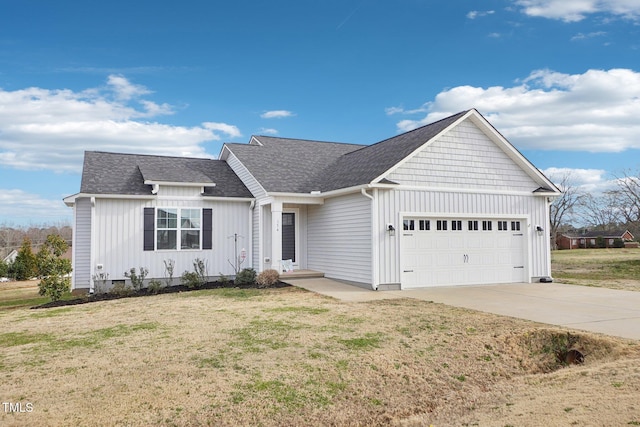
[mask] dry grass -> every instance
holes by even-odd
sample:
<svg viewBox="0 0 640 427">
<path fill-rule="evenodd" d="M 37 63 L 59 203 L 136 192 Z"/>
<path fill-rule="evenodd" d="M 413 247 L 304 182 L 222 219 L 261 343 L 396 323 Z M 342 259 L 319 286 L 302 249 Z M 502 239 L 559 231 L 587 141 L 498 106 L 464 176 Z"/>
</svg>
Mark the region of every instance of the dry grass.
<svg viewBox="0 0 640 427">
<path fill-rule="evenodd" d="M 554 349 L 567 332 L 513 319 L 413 300 L 392 300 L 347 304 L 293 288 L 273 290 L 213 290 L 112 301 L 45 310 L 0 310 L 0 370 L 3 376 L 2 402 L 33 403 L 32 413 L 0 413 L 1 425 L 266 425 L 474 425 L 624 425 L 640 422 L 640 346 L 635 342 L 576 331 L 577 347 L 587 354 L 585 366 L 562 367 L 555 362 Z"/>
<path fill-rule="evenodd" d="M 640 249 L 588 249 L 560 250 L 552 252 L 552 269 L 553 277 L 563 283 L 619 289 L 640 291 Z"/>
</svg>

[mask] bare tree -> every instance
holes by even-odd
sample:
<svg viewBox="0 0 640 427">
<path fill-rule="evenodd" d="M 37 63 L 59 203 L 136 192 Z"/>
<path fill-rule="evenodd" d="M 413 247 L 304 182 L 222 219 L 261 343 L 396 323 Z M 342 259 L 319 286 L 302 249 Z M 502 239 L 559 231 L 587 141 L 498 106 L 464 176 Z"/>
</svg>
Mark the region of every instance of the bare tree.
<svg viewBox="0 0 640 427">
<path fill-rule="evenodd" d="M 624 218 L 627 223 L 636 227 L 640 226 L 640 170 L 633 172 L 626 170 L 620 176 L 616 175 L 616 183 L 618 188 L 612 192 L 616 200 L 617 205 L 620 210 L 620 215 Z"/>
<path fill-rule="evenodd" d="M 590 227 L 601 230 L 614 227 L 618 227 L 622 221 L 621 211 L 618 204 L 618 196 L 613 192 L 607 192 L 599 196 L 594 196 L 590 193 L 583 196 L 580 202 L 580 216 L 584 224 Z"/>
<path fill-rule="evenodd" d="M 571 173 L 566 173 L 558 178 L 561 180 L 555 185 L 562 191 L 562 195 L 553 202 L 550 209 L 551 243 L 552 248 L 556 249 L 556 235 L 561 225 L 570 220 L 570 216 L 574 214 L 574 208 L 578 207 L 580 202 L 584 196 L 583 191 L 573 183 L 573 178 Z"/>
</svg>

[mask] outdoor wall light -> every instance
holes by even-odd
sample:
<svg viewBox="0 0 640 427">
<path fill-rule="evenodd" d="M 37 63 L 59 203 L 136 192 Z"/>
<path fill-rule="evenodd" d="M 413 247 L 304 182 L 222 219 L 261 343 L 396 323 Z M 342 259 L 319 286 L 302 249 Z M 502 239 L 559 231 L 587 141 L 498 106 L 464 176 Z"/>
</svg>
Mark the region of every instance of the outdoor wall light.
<svg viewBox="0 0 640 427">
<path fill-rule="evenodd" d="M 541 226 L 537 225 L 539 226 L 536 226 L 536 231 L 539 236 L 542 236 L 544 231 L 544 230 Z"/>
<path fill-rule="evenodd" d="M 388 225 L 387 223 L 387 231 L 388 231 L 390 236 L 394 236 L 395 234 L 395 228 L 393 224 L 389 223 Z"/>
</svg>

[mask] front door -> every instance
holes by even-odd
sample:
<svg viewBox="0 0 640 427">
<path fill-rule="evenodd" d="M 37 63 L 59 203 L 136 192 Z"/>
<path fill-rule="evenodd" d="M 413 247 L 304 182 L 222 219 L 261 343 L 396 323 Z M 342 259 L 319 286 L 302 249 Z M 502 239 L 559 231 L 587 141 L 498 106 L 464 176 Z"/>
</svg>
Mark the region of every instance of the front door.
<svg viewBox="0 0 640 427">
<path fill-rule="evenodd" d="M 291 259 L 295 265 L 296 261 L 296 220 L 294 212 L 284 212 L 282 215 L 282 259 L 287 260 Z"/>
</svg>

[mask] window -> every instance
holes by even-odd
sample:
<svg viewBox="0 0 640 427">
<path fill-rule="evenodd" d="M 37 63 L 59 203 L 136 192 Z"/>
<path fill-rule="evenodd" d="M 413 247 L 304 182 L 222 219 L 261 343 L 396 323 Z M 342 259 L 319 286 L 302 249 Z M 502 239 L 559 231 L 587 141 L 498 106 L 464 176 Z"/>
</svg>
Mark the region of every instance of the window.
<svg viewBox="0 0 640 427">
<path fill-rule="evenodd" d="M 486 220 L 482 221 L 482 230 L 485 231 L 491 231 L 492 229 L 492 221 L 489 221 Z"/>
<path fill-rule="evenodd" d="M 201 224 L 200 217 L 201 213 L 200 209 L 181 209 L 181 249 L 200 249 L 200 228 Z"/>
<path fill-rule="evenodd" d="M 453 231 L 461 231 L 462 229 L 462 221 L 458 220 L 452 220 L 451 223 L 451 227 Z"/>
<path fill-rule="evenodd" d="M 469 221 L 468 222 L 468 230 L 471 231 L 478 231 L 478 221 L 476 220 L 471 220 Z"/>
<path fill-rule="evenodd" d="M 178 250 L 178 237 L 180 242 L 179 249 L 201 249 L 201 244 L 200 240 L 201 234 L 201 209 L 158 208 L 156 220 L 156 249 L 161 250 Z"/>
<path fill-rule="evenodd" d="M 520 231 L 520 221 L 511 221 L 511 230 L 514 231 Z"/>
<path fill-rule="evenodd" d="M 447 229 L 447 221 L 445 220 L 437 220 L 437 224 L 436 222 L 438 232 L 439 231 L 446 231 Z"/>
<path fill-rule="evenodd" d="M 430 220 L 420 220 L 419 223 L 419 229 L 422 231 L 426 231 L 430 230 Z"/>
<path fill-rule="evenodd" d="M 497 221 L 498 225 L 498 230 L 501 231 L 508 231 L 507 225 L 507 221 Z"/>
<path fill-rule="evenodd" d="M 406 231 L 411 231 L 415 230 L 415 221 L 413 220 L 403 220 L 403 230 Z"/>
<path fill-rule="evenodd" d="M 177 219 L 177 209 L 158 208 L 157 211 L 156 227 L 157 233 L 157 249 L 164 250 L 177 249 L 177 230 L 178 226 Z"/>
</svg>

